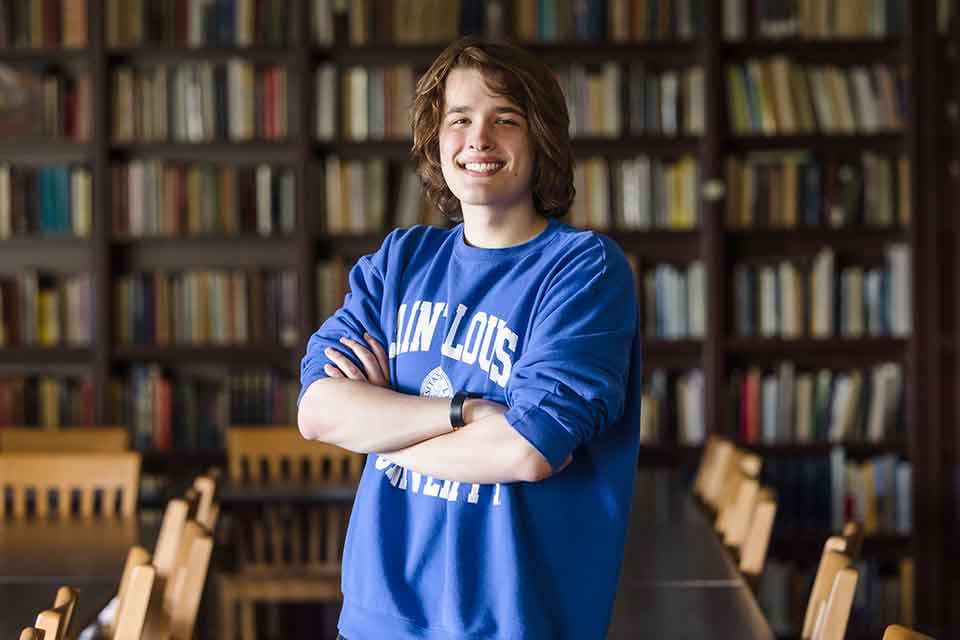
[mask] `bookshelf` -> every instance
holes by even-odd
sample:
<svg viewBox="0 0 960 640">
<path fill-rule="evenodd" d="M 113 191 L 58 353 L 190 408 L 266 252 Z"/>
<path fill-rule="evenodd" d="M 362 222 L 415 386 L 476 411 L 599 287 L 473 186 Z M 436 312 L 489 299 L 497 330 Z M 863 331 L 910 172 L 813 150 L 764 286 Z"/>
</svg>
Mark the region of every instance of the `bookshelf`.
<svg viewBox="0 0 960 640">
<path fill-rule="evenodd" d="M 702 73 L 702 133 L 680 129 L 673 135 L 636 130 L 627 107 L 617 135 L 605 136 L 591 130 L 573 140 L 577 159 L 604 158 L 610 171 L 641 156 L 671 162 L 690 155 L 696 159 L 698 182 L 692 190 L 698 221 L 693 229 L 637 228 L 612 222 L 606 232 L 635 257 L 641 275 L 661 264 L 685 267 L 698 260 L 706 267 L 702 337 L 644 338 L 645 372 L 651 380 L 659 369 L 671 378 L 699 369 L 703 422 L 712 433 L 739 434 L 729 407 L 733 372 L 755 366 L 770 371 L 787 359 L 800 370 L 866 371 L 887 361 L 901 364 L 904 379 L 903 430 L 875 442 L 843 442 L 846 459 L 861 462 L 889 454 L 912 463 L 913 533 L 879 537 L 865 546 L 889 557 L 912 556 L 916 567 L 916 625 L 935 636 L 959 627 L 960 586 L 950 576 L 960 574 L 946 549 L 950 531 L 956 534 L 956 446 L 951 428 L 960 362 L 955 354 L 960 310 L 950 289 L 958 279 L 960 228 L 949 213 L 959 194 L 956 118 L 937 112 L 939 104 L 958 99 L 960 30 L 955 19 L 948 32 L 937 37 L 932 3 L 905 2 L 901 30 L 893 35 L 815 39 L 762 37 L 755 0 L 746 0 L 741 38 L 724 37 L 735 3 L 674 1 L 679 36 L 638 37 L 640 22 L 615 23 L 609 38 L 554 37 L 577 24 L 559 15 L 555 34 L 522 39 L 522 44 L 557 68 L 597 72 L 610 62 L 619 65 L 624 107 L 637 87 L 629 83 L 630 68 L 639 67 L 656 74 L 698 67 Z M 295 377 L 304 342 L 322 320 L 317 264 L 338 260 L 339 268 L 376 249 L 387 230 L 329 234 L 324 174 L 330 156 L 347 163 L 382 158 L 390 172 L 408 160 L 410 143 L 402 139 L 318 138 L 317 68 L 330 64 L 340 72 L 326 106 L 340 127 L 345 69 L 406 64 L 416 72 L 429 64 L 443 46 L 394 25 L 398 42 L 373 20 L 366 38 L 357 23 L 371 3 L 350 3 L 347 12 L 320 20 L 314 9 L 332 3 L 309 0 L 285 3 L 287 27 L 243 46 L 229 46 L 221 35 L 206 42 L 195 32 L 193 44 L 154 35 L 141 45 L 129 37 L 111 45 L 107 33 L 129 30 L 108 20 L 110 2 L 63 0 L 87 11 L 87 47 L 0 47 L 0 64 L 21 68 L 84 69 L 90 77 L 89 135 L 85 141 L 0 136 L 0 156 L 18 166 L 84 165 L 92 175 L 89 236 L 15 236 L 0 241 L 0 277 L 28 266 L 89 272 L 95 287 L 93 336 L 88 347 L 0 347 L 0 370 L 18 372 L 80 371 L 92 381 L 94 421 L 110 423 L 114 412 L 110 380 L 128 378 L 136 366 L 157 364 L 168 370 L 197 366 L 241 370 L 267 368 Z M 898 244 L 913 249 L 909 286 L 911 331 L 846 337 L 837 325 L 830 337 L 789 339 L 739 334 L 735 322 L 734 266 L 743 261 L 809 260 L 826 246 L 836 253 L 838 264 L 882 267 L 886 248 Z M 206 268 L 287 270 L 297 275 L 296 341 L 218 344 L 205 341 L 157 346 L 117 341 L 117 281 L 132 272 Z M 909 223 L 869 228 L 856 222 L 833 227 L 824 219 L 814 226 L 729 228 L 727 221 L 728 159 L 754 157 L 802 149 L 822 165 L 827 180 L 833 163 L 858 165 L 866 152 L 909 160 Z M 261 235 L 249 230 L 232 235 L 219 231 L 173 236 L 116 233 L 111 214 L 116 206 L 112 169 L 142 160 L 171 164 L 228 167 L 270 166 L 289 170 L 293 180 L 293 233 Z M 281 128 L 272 139 L 214 140 L 117 138 L 113 87 L 118 70 L 229 65 L 238 60 L 256 68 L 283 67 Z M 734 133 L 728 96 L 728 67 L 781 57 L 806 68 L 900 67 L 909 80 L 900 109 L 906 115 L 900 128 L 779 134 Z M 532 0 L 462 1 L 469 12 L 485 6 L 492 31 L 533 35 L 539 27 L 530 21 Z M 670 422 L 659 437 L 642 448 L 640 464 L 690 465 L 696 461 L 700 447 L 679 439 L 677 425 Z M 829 455 L 834 445 L 823 441 L 801 443 L 791 440 L 747 443 L 770 460 Z M 150 450 L 145 466 L 162 473 L 175 473 L 183 457 Z M 814 549 L 827 531 L 805 534 L 807 541 L 777 538 L 774 549 Z M 199 465 L 222 460 L 222 452 L 200 451 L 185 457 Z M 609 2 L 611 14 L 632 3 Z M 693 6 L 701 13 L 698 22 L 689 19 Z M 665 403 L 675 403 L 675 391 L 667 392 Z"/>
</svg>

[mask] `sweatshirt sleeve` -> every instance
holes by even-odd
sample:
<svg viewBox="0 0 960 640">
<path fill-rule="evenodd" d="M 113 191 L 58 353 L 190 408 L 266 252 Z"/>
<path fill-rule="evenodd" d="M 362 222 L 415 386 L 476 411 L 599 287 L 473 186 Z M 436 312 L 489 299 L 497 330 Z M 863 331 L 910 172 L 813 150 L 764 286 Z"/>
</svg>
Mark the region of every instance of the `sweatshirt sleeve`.
<svg viewBox="0 0 960 640">
<path fill-rule="evenodd" d="M 349 276 L 349 289 L 342 307 L 329 317 L 309 339 L 301 365 L 301 389 L 297 400 L 298 406 L 306 389 L 316 380 L 328 377 L 323 370 L 324 365 L 331 362 L 323 352 L 328 347 L 333 347 L 351 359 L 360 369 L 364 368 L 352 352 L 338 341 L 343 337 L 349 337 L 363 344 L 365 331 L 382 344 L 387 344 L 381 325 L 381 306 L 384 288 L 383 267 L 390 237 L 384 243 L 376 254 L 362 257 L 351 270 Z"/>
<path fill-rule="evenodd" d="M 638 314 L 633 275 L 624 255 L 612 242 L 595 236 L 598 247 L 577 253 L 558 273 L 548 287 L 533 323 L 530 336 L 515 367 L 506 391 L 508 409 L 504 418 L 556 468 L 575 448 L 618 420 L 623 411 Z"/>
</svg>

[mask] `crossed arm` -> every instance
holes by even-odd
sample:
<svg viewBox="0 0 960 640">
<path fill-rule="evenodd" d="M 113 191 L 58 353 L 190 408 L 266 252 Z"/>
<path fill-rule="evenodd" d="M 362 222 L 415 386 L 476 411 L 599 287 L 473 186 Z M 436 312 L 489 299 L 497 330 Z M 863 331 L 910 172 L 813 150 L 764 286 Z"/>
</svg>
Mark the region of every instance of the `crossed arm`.
<svg viewBox="0 0 960 640">
<path fill-rule="evenodd" d="M 350 349 L 364 366 L 362 370 L 336 349 L 326 349 L 325 354 L 334 364 L 325 364 L 324 371 L 330 377 L 313 382 L 302 397 L 298 414 L 299 429 L 305 438 L 325 441 L 350 450 L 366 453 L 375 452 L 406 468 L 440 479 L 449 479 L 473 483 L 540 481 L 555 472 L 543 455 L 512 427 L 503 416 L 507 406 L 481 399 L 468 399 L 464 406 L 465 428 L 451 431 L 449 420 L 449 399 L 423 398 L 395 392 L 389 388 L 387 353 L 376 340 L 366 334 L 366 345 L 344 337 L 340 343 Z"/>
</svg>

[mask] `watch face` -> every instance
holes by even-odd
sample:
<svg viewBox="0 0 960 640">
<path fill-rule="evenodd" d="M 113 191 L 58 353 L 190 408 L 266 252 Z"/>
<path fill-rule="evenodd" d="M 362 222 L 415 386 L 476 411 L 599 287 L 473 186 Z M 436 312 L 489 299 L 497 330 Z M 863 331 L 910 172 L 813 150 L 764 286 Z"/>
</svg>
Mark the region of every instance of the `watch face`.
<svg viewBox="0 0 960 640">
<path fill-rule="evenodd" d="M 453 387 L 449 378 L 440 365 L 427 374 L 421 385 L 420 391 L 420 395 L 424 397 L 449 398 L 453 397 Z"/>
</svg>

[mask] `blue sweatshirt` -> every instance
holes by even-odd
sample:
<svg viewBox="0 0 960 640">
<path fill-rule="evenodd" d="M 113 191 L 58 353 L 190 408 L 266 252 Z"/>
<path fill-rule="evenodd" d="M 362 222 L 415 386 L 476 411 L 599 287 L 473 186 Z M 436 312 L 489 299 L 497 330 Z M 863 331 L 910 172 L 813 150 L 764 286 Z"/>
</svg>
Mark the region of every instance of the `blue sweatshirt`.
<svg viewBox="0 0 960 640">
<path fill-rule="evenodd" d="M 553 219 L 544 232 L 522 245 L 501 249 L 479 249 L 464 243 L 462 224 L 449 231 L 424 226 L 393 231 L 374 255 L 363 257 L 352 270 L 345 305 L 310 338 L 301 368 L 302 393 L 323 374 L 327 345 L 348 352 L 337 340 L 346 335 L 362 342 L 364 330 L 389 348 L 391 384 L 402 393 L 445 398 L 462 389 L 509 406 L 505 419 L 556 468 L 573 452 L 573 463 L 561 472 L 541 482 L 482 485 L 440 480 L 402 468 L 375 454 L 369 454 L 350 519 L 343 561 L 343 605 L 338 629 L 348 640 L 467 639 L 531 640 L 604 639 L 619 576 L 639 445 L 640 366 L 636 295 L 632 272 L 621 250 L 605 236 L 575 230 Z"/>
</svg>

